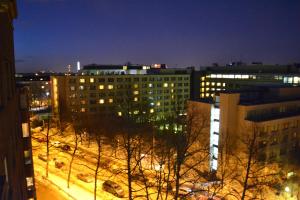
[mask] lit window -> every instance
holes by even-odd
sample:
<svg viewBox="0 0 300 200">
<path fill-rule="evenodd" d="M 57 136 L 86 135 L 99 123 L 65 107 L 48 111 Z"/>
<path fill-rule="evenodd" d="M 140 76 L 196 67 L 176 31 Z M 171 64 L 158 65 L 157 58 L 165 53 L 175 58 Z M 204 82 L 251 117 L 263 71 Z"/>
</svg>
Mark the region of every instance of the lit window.
<svg viewBox="0 0 300 200">
<path fill-rule="evenodd" d="M 22 123 L 22 129 L 23 137 L 29 137 L 29 128 L 28 123 Z"/>
<path fill-rule="evenodd" d="M 206 85 L 209 86 L 210 84 L 210 82 L 206 82 Z"/>
<path fill-rule="evenodd" d="M 221 83 L 219 82 L 218 81 L 217 86 L 221 86 Z"/>
<path fill-rule="evenodd" d="M 154 109 L 152 109 L 154 108 L 150 109 L 150 113 L 154 113 Z"/>
<path fill-rule="evenodd" d="M 138 98 L 136 97 L 134 97 L 134 101 L 138 101 Z"/>
<path fill-rule="evenodd" d="M 226 85 L 226 83 L 223 83 L 223 87 L 227 86 Z"/>
<path fill-rule="evenodd" d="M 211 85 L 214 86 L 215 84 L 215 82 L 212 82 Z"/>
<path fill-rule="evenodd" d="M 26 150 L 24 152 L 25 164 L 31 164 L 30 155 L 30 151 Z"/>
<path fill-rule="evenodd" d="M 201 96 L 201 98 L 204 98 L 204 93 L 202 93 Z"/>
<path fill-rule="evenodd" d="M 108 89 L 110 90 L 113 89 L 113 85 L 108 85 Z"/>
<path fill-rule="evenodd" d="M 169 90 L 171 91 L 172 94 L 174 91 L 174 89 Z"/>
<path fill-rule="evenodd" d="M 80 83 L 85 83 L 85 79 L 80 79 Z"/>
<path fill-rule="evenodd" d="M 159 106 L 162 104 L 159 102 L 158 101 L 156 105 Z"/>
<path fill-rule="evenodd" d="M 90 83 L 94 83 L 94 78 L 90 78 Z"/>
<path fill-rule="evenodd" d="M 81 90 L 84 90 L 84 86 L 80 85 L 82 86 L 79 86 L 80 91 Z"/>
<path fill-rule="evenodd" d="M 205 93 L 207 94 L 204 96 L 209 97 L 210 96 L 209 93 Z"/>
<path fill-rule="evenodd" d="M 33 185 L 33 178 L 31 177 L 26 177 L 27 187 L 32 187 Z"/>
<path fill-rule="evenodd" d="M 168 87 L 168 83 L 164 83 L 164 87 Z"/>
<path fill-rule="evenodd" d="M 170 87 L 174 87 L 174 83 L 169 84 L 172 86 Z"/>
<path fill-rule="evenodd" d="M 123 66 L 123 70 L 127 70 L 127 66 Z"/>
<path fill-rule="evenodd" d="M 153 86 L 153 84 L 151 83 L 149 83 L 149 87 L 152 88 Z"/>
<path fill-rule="evenodd" d="M 75 89 L 75 86 L 71 86 L 70 89 L 72 91 L 76 90 Z"/>
<path fill-rule="evenodd" d="M 138 114 L 139 112 L 139 110 L 136 110 L 132 113 L 134 114 Z"/>
<path fill-rule="evenodd" d="M 42 89 L 46 88 L 44 87 L 46 86 L 41 86 Z"/>
<path fill-rule="evenodd" d="M 122 116 L 122 112 L 118 112 L 118 116 Z"/>
<path fill-rule="evenodd" d="M 81 112 L 85 112 L 86 111 L 85 108 L 81 108 Z"/>
<path fill-rule="evenodd" d="M 104 89 L 104 85 L 99 85 L 99 89 L 102 90 Z"/>
<path fill-rule="evenodd" d="M 139 90 L 138 92 L 137 90 L 133 92 L 135 94 L 133 95 L 138 95 L 139 94 Z"/>
<path fill-rule="evenodd" d="M 204 92 L 205 90 L 205 88 L 201 88 L 201 92 Z"/>
<path fill-rule="evenodd" d="M 109 100 L 109 103 L 113 103 L 113 99 L 111 97 Z"/>
<path fill-rule="evenodd" d="M 206 88 L 206 91 L 209 91 L 210 88 Z"/>
<path fill-rule="evenodd" d="M 100 104 L 104 104 L 104 99 L 100 99 L 99 102 Z"/>
<path fill-rule="evenodd" d="M 134 84 L 134 88 L 138 88 L 138 84 Z"/>
<path fill-rule="evenodd" d="M 83 105 L 87 103 L 86 102 L 85 100 L 81 100 L 81 102 L 79 102 Z"/>
<path fill-rule="evenodd" d="M 205 86 L 205 82 L 203 82 L 201 84 L 203 88 Z"/>
<path fill-rule="evenodd" d="M 205 81 L 205 77 L 201 77 L 201 81 Z"/>
<path fill-rule="evenodd" d="M 215 91 L 215 88 L 211 88 L 211 91 Z"/>
</svg>

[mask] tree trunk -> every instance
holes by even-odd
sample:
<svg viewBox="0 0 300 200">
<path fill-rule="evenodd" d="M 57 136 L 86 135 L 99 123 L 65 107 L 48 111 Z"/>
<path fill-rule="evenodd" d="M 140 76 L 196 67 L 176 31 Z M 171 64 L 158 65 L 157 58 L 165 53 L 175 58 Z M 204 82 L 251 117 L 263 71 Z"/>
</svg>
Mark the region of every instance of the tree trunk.
<svg viewBox="0 0 300 200">
<path fill-rule="evenodd" d="M 129 133 L 127 133 L 127 137 L 126 141 L 127 145 L 126 144 L 127 158 L 127 168 L 128 184 L 128 190 L 129 200 L 130 200 L 134 199 L 132 197 L 132 184 L 131 167 L 131 158 L 132 154 L 131 149 L 131 143 Z"/>
<path fill-rule="evenodd" d="M 246 193 L 248 189 L 248 185 L 249 175 L 250 173 L 252 160 L 254 152 L 254 147 L 256 140 L 256 135 L 255 131 L 252 139 L 251 137 L 250 146 L 248 148 L 248 159 L 247 164 L 246 173 L 243 185 L 243 190 L 241 198 L 241 200 L 244 200 L 246 196 Z"/>
<path fill-rule="evenodd" d="M 98 172 L 100 164 L 100 160 L 101 148 L 101 143 L 100 138 L 96 138 L 97 142 L 98 149 L 97 162 L 95 173 L 95 177 L 94 192 L 94 200 L 98 199 L 97 198 L 97 180 Z M 96 137 L 98 137 L 97 135 Z"/>
<path fill-rule="evenodd" d="M 68 188 L 70 187 L 69 182 L 70 184 L 70 179 L 72 167 L 73 161 L 77 150 L 78 144 L 78 137 L 75 131 L 75 145 L 71 160 L 70 162 L 69 169 L 67 182 L 67 186 Z"/>
<path fill-rule="evenodd" d="M 50 116 L 48 116 L 47 130 L 46 139 L 46 160 L 47 158 L 46 163 L 46 176 L 48 179 L 49 164 L 49 140 L 50 124 Z"/>
</svg>

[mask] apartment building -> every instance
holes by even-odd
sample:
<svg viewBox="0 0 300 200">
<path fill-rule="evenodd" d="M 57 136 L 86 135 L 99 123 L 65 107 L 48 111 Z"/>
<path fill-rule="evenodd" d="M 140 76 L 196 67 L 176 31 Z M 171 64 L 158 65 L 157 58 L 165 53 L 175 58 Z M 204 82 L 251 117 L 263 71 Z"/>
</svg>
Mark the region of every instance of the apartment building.
<svg viewBox="0 0 300 200">
<path fill-rule="evenodd" d="M 204 98 L 212 98 L 216 94 L 226 90 L 239 89 L 248 88 L 257 85 L 279 85 L 283 84 L 293 86 L 300 86 L 300 64 L 286 65 L 264 65 L 261 63 L 256 63 L 251 65 L 239 64 L 241 65 L 218 66 L 206 67 L 200 70 L 193 73 L 194 87 L 192 97 L 193 99 Z"/>
<path fill-rule="evenodd" d="M 120 116 L 124 114 L 124 107 L 130 103 L 131 107 L 129 113 L 133 115 L 141 113 L 153 115 L 153 120 L 160 120 L 175 114 L 184 115 L 186 107 L 186 102 L 190 97 L 190 74 L 188 70 L 167 69 L 164 65 L 147 66 L 137 65 L 130 65 L 126 66 L 120 65 L 89 65 L 84 67 L 81 71 L 74 75 L 64 76 L 51 76 L 53 105 L 53 111 L 57 113 L 63 112 L 67 110 L 72 111 L 89 112 L 93 113 L 95 112 L 114 111 Z"/>
<path fill-rule="evenodd" d="M 15 73 L 13 27 L 13 20 L 17 15 L 16 2 L 13 0 L 0 0 L 0 28 L 1 32 L 0 37 L 0 199 L 7 200 L 12 200 L 35 199 L 35 192 L 33 166 L 32 158 L 31 143 L 28 109 L 28 101 L 26 88 L 16 88 L 15 77 Z"/>
<path fill-rule="evenodd" d="M 256 158 L 263 162 L 289 163 L 293 161 L 295 154 L 299 152 L 300 144 L 300 87 L 274 86 L 259 86 L 241 90 L 220 92 L 212 99 L 201 99 L 189 102 L 194 106 L 200 108 L 210 117 L 210 132 L 208 133 L 210 140 L 210 152 L 211 150 L 210 166 L 211 170 L 217 170 L 218 166 L 218 160 L 221 146 L 225 146 L 224 143 L 232 149 L 237 151 L 241 144 L 238 139 L 257 133 L 257 138 L 256 142 L 258 147 L 259 153 Z"/>
<path fill-rule="evenodd" d="M 27 88 L 29 92 L 30 110 L 31 112 L 36 113 L 41 113 L 50 112 L 51 110 L 51 100 L 50 89 L 51 91 L 50 84 L 50 75 L 52 75 L 48 73 L 44 73 L 40 72 L 41 73 L 19 73 L 15 75 L 17 83 L 17 84 Z"/>
</svg>

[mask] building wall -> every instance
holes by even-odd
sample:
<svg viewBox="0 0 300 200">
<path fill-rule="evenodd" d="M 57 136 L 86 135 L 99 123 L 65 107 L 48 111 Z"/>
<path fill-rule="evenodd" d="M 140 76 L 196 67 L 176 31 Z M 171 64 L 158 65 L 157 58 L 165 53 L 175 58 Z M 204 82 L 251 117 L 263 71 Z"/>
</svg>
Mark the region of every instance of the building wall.
<svg viewBox="0 0 300 200">
<path fill-rule="evenodd" d="M 154 113 L 157 119 L 160 119 L 169 115 L 185 113 L 185 103 L 190 97 L 190 76 L 187 74 L 157 74 L 155 75 L 101 75 L 79 76 L 58 76 L 52 77 L 53 98 L 58 98 L 58 104 L 54 104 L 55 100 L 53 99 L 54 108 L 60 111 L 67 110 L 71 111 L 78 110 L 82 112 L 92 112 L 109 111 L 113 110 L 119 113 L 122 112 L 120 108 L 129 100 L 141 108 L 131 111 L 133 114 L 137 112 Z M 143 109 L 143 104 L 147 104 L 146 106 L 147 110 Z M 55 86 L 54 78 L 57 80 L 57 86 Z M 57 87 L 56 95 L 55 92 L 55 87 Z"/>
<path fill-rule="evenodd" d="M 242 68 L 236 69 L 223 67 L 225 68 L 216 67 L 213 71 L 209 70 L 203 70 L 199 72 L 194 72 L 193 76 L 197 83 L 196 82 L 195 90 L 193 96 L 194 99 L 200 98 L 204 98 L 213 97 L 215 94 L 225 90 L 240 89 L 251 86 L 260 85 L 264 84 L 267 85 L 280 85 L 284 84 L 288 85 L 299 86 L 300 84 L 300 72 L 298 68 L 291 71 L 286 67 L 281 66 L 283 69 L 279 71 L 275 70 L 280 66 L 268 66 L 266 71 L 260 70 L 256 66 L 255 70 L 251 70 L 254 66 L 245 66 Z M 265 66 L 260 66 L 262 70 Z"/>
<path fill-rule="evenodd" d="M 33 174 L 32 157 L 30 153 L 26 155 L 26 160 L 31 160 L 30 164 L 25 164 L 24 150 L 31 152 L 31 145 L 28 118 L 28 106 L 23 104 L 21 108 L 20 100 L 22 99 L 22 103 L 28 99 L 23 95 L 25 91 L 16 89 L 15 78 L 14 52 L 13 37 L 13 26 L 12 21 L 16 16 L 16 8 L 15 1 L 10 1 L 0 1 L 0 28 L 1 32 L 0 37 L 0 123 L 0 176 L 1 180 L 0 189 L 1 199 L 11 199 L 15 200 L 35 198 L 35 192 Z M 26 138 L 23 138 L 23 128 L 26 133 Z M 22 128 L 22 123 L 27 124 Z"/>
<path fill-rule="evenodd" d="M 237 150 L 243 146 L 240 139 L 244 139 L 252 135 L 256 131 L 258 135 L 257 144 L 259 151 L 257 158 L 262 161 L 283 163 L 284 164 L 293 163 L 293 155 L 300 146 L 300 102 L 297 98 L 292 101 L 289 100 L 277 102 L 272 102 L 261 104 L 254 104 L 242 105 L 240 101 L 240 93 L 221 93 L 220 96 L 215 97 L 215 101 L 192 101 L 191 105 L 202 110 L 202 116 L 204 112 L 206 116 L 212 116 L 214 108 L 219 108 L 220 115 L 218 127 L 218 119 L 211 119 L 210 128 L 210 140 L 211 156 L 216 152 L 225 151 L 238 152 Z M 285 96 L 289 94 L 293 97 L 298 88 L 293 88 L 293 93 L 288 87 L 285 92 L 284 89 L 276 91 Z M 219 140 L 218 144 L 214 144 L 214 132 L 219 133 Z M 210 166 L 217 166 L 211 162 Z"/>
</svg>

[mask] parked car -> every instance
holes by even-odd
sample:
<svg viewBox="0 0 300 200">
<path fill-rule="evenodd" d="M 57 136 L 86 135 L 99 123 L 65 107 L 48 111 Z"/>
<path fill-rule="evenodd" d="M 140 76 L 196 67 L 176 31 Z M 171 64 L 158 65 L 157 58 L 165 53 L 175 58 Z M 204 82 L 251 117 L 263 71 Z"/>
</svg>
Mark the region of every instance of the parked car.
<svg viewBox="0 0 300 200">
<path fill-rule="evenodd" d="M 62 145 L 61 144 L 59 141 L 53 141 L 55 142 L 51 142 L 51 146 L 52 145 L 57 148 L 58 148 Z"/>
<path fill-rule="evenodd" d="M 71 147 L 69 145 L 65 144 L 61 146 L 61 149 L 65 151 L 70 151 L 71 149 Z"/>
<path fill-rule="evenodd" d="M 132 176 L 132 180 L 135 181 L 139 182 L 144 183 L 149 181 L 149 179 L 141 174 L 133 174 Z"/>
<path fill-rule="evenodd" d="M 38 140 L 36 141 L 41 142 L 46 142 L 48 140 L 44 137 L 40 137 L 36 139 Z"/>
<path fill-rule="evenodd" d="M 83 152 L 79 150 L 77 150 L 76 155 L 80 158 L 85 158 L 86 154 Z"/>
<path fill-rule="evenodd" d="M 43 154 L 38 154 L 38 158 L 41 160 L 46 162 L 47 160 L 47 156 Z"/>
<path fill-rule="evenodd" d="M 179 186 L 178 192 L 178 196 L 182 198 L 183 196 L 186 199 L 193 199 L 192 197 L 194 196 L 194 192 L 193 191 L 190 187 L 182 185 L 183 186 Z M 173 195 L 175 195 L 176 191 L 176 187 L 173 187 L 172 190 Z"/>
<path fill-rule="evenodd" d="M 31 132 L 33 133 L 37 133 L 42 131 L 43 128 L 39 126 L 35 128 L 31 128 Z"/>
<path fill-rule="evenodd" d="M 59 169 L 60 169 L 65 166 L 65 163 L 61 161 L 56 160 L 55 163 L 55 167 Z"/>
<path fill-rule="evenodd" d="M 94 177 L 90 174 L 83 173 L 79 173 L 78 175 L 77 173 L 77 178 L 87 183 L 90 183 L 94 181 Z"/>
<path fill-rule="evenodd" d="M 108 192 L 118 197 L 124 197 L 125 194 L 124 191 L 120 185 L 112 181 L 108 180 L 104 182 L 103 185 L 103 190 Z"/>
</svg>

